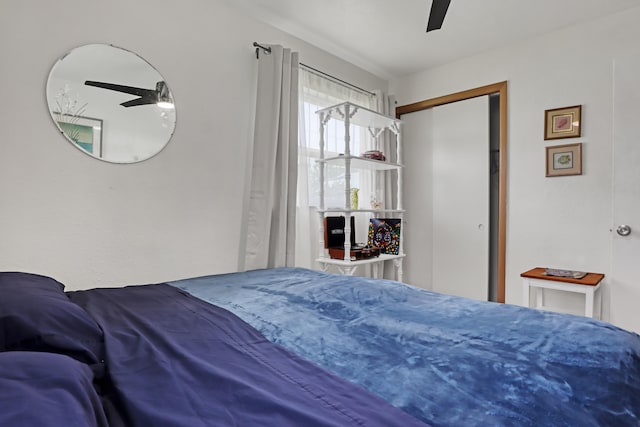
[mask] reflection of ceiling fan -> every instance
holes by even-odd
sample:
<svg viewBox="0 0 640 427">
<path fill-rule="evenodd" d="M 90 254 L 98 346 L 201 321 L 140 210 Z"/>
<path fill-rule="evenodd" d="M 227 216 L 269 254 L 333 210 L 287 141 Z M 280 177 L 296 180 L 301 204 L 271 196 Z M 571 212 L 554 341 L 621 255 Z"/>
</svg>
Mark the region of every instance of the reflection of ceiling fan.
<svg viewBox="0 0 640 427">
<path fill-rule="evenodd" d="M 139 106 L 141 105 L 156 104 L 162 108 L 174 108 L 173 100 L 171 98 L 169 90 L 165 82 L 163 81 L 156 82 L 156 89 L 147 89 L 102 82 L 85 80 L 85 85 L 92 86 L 114 91 L 126 93 L 138 96 L 139 97 L 119 104 L 125 107 Z"/>
<path fill-rule="evenodd" d="M 431 8 L 426 31 L 428 32 L 434 30 L 440 29 L 444 20 L 446 14 L 451 0 L 433 0 Z"/>
</svg>

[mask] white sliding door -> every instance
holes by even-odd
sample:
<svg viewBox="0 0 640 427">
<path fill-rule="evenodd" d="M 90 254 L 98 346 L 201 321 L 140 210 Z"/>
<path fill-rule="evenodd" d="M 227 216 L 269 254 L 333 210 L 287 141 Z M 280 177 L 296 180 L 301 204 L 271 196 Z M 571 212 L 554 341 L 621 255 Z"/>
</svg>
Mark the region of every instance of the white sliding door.
<svg viewBox="0 0 640 427">
<path fill-rule="evenodd" d="M 607 282 L 610 298 L 610 308 L 609 319 L 612 323 L 640 334 L 640 316 L 638 312 L 640 296 L 640 223 L 640 122 L 637 118 L 640 114 L 640 55 L 615 60 L 614 70 L 614 136 L 613 225 L 612 260 L 612 273 Z M 628 226 L 629 234 L 623 226 Z"/>
<path fill-rule="evenodd" d="M 405 165 L 403 172 L 404 186 L 404 194 L 403 203 L 406 210 L 404 229 L 404 250 L 407 255 L 403 262 L 404 278 L 407 283 L 427 289 L 432 289 L 432 260 L 433 256 L 432 216 L 432 195 L 431 191 L 432 175 L 432 144 L 433 112 L 432 108 L 402 115 L 403 160 Z"/>
<path fill-rule="evenodd" d="M 432 287 L 434 291 L 488 301 L 489 251 L 489 101 L 488 95 L 451 103 L 433 108 L 432 153 L 432 244 L 433 258 Z"/>
</svg>

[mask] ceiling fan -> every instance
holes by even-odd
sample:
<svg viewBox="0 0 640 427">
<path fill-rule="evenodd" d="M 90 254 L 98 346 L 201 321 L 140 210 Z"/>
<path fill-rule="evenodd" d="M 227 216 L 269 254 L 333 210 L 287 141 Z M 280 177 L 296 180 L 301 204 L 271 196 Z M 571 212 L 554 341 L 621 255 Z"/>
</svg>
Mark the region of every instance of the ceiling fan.
<svg viewBox="0 0 640 427">
<path fill-rule="evenodd" d="M 156 89 L 148 89 L 128 86 L 102 82 L 86 80 L 84 85 L 92 86 L 114 91 L 122 92 L 138 96 L 137 98 L 121 103 L 122 107 L 128 107 L 144 105 L 155 104 L 162 108 L 175 108 L 168 87 L 164 81 L 156 82 Z"/>
<path fill-rule="evenodd" d="M 451 0 L 433 0 L 428 21 L 426 32 L 439 29 L 441 28 Z"/>
</svg>

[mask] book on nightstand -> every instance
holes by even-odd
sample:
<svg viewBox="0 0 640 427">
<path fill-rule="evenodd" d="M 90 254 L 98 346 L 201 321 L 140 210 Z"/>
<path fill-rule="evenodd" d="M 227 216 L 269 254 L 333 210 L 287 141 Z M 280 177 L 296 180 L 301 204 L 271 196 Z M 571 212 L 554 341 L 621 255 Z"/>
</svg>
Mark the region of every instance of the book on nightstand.
<svg viewBox="0 0 640 427">
<path fill-rule="evenodd" d="M 570 270 L 565 270 L 559 269 L 545 268 L 543 274 L 548 276 L 563 277 L 576 279 L 580 279 L 584 277 L 589 273 L 585 272 Z"/>
</svg>

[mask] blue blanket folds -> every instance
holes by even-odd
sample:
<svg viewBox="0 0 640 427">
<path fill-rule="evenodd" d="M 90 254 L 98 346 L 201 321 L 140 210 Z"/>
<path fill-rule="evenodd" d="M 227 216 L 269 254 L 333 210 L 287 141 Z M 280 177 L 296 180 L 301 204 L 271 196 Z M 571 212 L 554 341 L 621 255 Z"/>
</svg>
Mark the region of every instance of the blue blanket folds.
<svg viewBox="0 0 640 427">
<path fill-rule="evenodd" d="M 68 293 L 69 297 L 93 316 L 103 330 L 105 342 L 106 394 L 113 404 L 106 407 L 110 423 L 141 427 L 186 426 L 190 427 L 215 426 L 341 427 L 345 426 L 402 427 L 420 427 L 424 424 L 363 389 L 268 341 L 252 327 L 228 311 L 205 302 L 169 285 L 160 284 L 112 289 L 96 289 Z"/>
<path fill-rule="evenodd" d="M 396 282 L 335 275 L 301 269 L 272 269 L 188 279 L 169 283 L 204 300 L 230 310 L 260 331 L 268 339 L 367 389 L 419 419 L 436 426 L 640 426 L 640 337 L 604 322 L 582 317 L 542 311 L 516 306 L 480 302 L 430 292 Z"/>
</svg>

